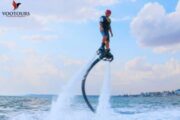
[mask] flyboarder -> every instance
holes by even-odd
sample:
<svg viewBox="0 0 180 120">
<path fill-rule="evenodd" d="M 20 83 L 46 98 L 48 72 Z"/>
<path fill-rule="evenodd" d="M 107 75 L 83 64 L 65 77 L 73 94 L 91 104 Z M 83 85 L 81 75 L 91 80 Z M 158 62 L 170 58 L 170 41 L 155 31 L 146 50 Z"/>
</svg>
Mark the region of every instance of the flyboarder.
<svg viewBox="0 0 180 120">
<path fill-rule="evenodd" d="M 104 52 L 104 49 L 106 53 L 109 53 L 110 52 L 110 48 L 109 41 L 110 43 L 109 31 L 111 35 L 111 37 L 113 37 L 113 33 L 111 27 L 111 19 L 110 18 L 111 14 L 111 10 L 108 9 L 105 11 L 105 15 L 101 16 L 100 19 L 100 31 L 102 35 L 102 43 L 100 49 L 102 49 Z"/>
<path fill-rule="evenodd" d="M 110 39 L 109 32 L 111 35 L 111 37 L 113 37 L 113 33 L 111 27 L 111 20 L 110 18 L 111 14 L 111 10 L 107 9 L 105 12 L 105 15 L 101 16 L 100 19 L 100 23 L 99 21 L 100 28 L 99 28 L 102 35 L 102 40 L 101 47 L 98 49 L 97 54 L 99 55 L 100 59 L 102 59 L 106 61 L 111 61 L 113 60 L 113 56 L 110 52 L 110 44 L 109 46 Z"/>
</svg>

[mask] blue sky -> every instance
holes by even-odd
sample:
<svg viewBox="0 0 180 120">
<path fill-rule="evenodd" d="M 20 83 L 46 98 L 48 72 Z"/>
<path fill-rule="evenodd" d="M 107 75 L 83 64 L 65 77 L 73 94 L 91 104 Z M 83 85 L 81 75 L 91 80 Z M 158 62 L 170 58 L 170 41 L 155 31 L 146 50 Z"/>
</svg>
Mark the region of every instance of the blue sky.
<svg viewBox="0 0 180 120">
<path fill-rule="evenodd" d="M 107 8 L 112 10 L 112 27 L 114 35 L 111 39 L 111 50 L 116 59 L 111 63 L 112 74 L 112 94 L 122 94 L 127 93 L 132 94 L 144 91 L 153 91 L 174 90 L 180 88 L 180 53 L 180 28 L 179 24 L 180 16 L 180 2 L 177 0 L 102 0 L 98 1 L 94 0 L 83 0 L 66 1 L 60 0 L 46 1 L 40 0 L 35 2 L 16 0 L 23 4 L 17 9 L 20 11 L 29 11 L 31 15 L 25 18 L 10 18 L 0 15 L 1 20 L 0 25 L 0 80 L 2 84 L 0 86 L 0 94 L 5 94 L 52 93 L 58 93 L 63 85 L 90 59 L 101 44 L 101 35 L 99 31 L 99 18 Z M 88 92 L 92 94 L 98 94 L 103 79 L 104 67 L 104 62 L 95 67 L 93 73 L 98 73 L 90 76 Z M 2 0 L 0 3 L 1 12 L 6 11 L 13 11 L 11 6 L 12 0 Z"/>
</svg>

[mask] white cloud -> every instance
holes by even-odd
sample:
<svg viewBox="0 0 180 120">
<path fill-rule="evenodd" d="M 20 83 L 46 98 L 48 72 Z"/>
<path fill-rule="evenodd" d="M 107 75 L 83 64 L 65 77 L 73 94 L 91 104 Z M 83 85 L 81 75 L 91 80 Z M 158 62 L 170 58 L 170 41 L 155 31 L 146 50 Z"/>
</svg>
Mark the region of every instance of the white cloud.
<svg viewBox="0 0 180 120">
<path fill-rule="evenodd" d="M 20 79 L 25 80 L 34 81 L 34 82 L 36 81 L 44 78 L 44 76 L 50 76 L 59 78 L 63 77 L 62 71 L 58 69 L 54 63 L 53 64 L 52 60 L 50 56 L 43 55 L 45 56 L 38 55 L 35 51 L 30 50 L 32 51 L 26 50 L 28 51 L 23 51 L 25 52 L 23 53 L 28 55 L 23 55 L 25 56 L 21 59 L 17 61 L 14 61 L 15 66 L 17 65 L 18 67 L 14 67 L 9 69 L 14 75 L 15 77 L 16 75 L 16 80 Z"/>
<path fill-rule="evenodd" d="M 128 61 L 125 65 L 122 70 L 116 71 L 115 70 L 113 76 L 115 77 L 113 83 L 114 81 L 113 85 L 114 91 L 118 91 L 117 93 L 121 91 L 123 93 L 130 93 L 134 94 L 135 93 L 139 93 L 145 91 L 157 91 L 170 90 L 174 90 L 180 88 L 180 61 L 173 59 L 173 58 L 162 64 L 151 64 L 146 62 L 148 61 L 144 59 L 146 58 L 135 58 L 135 59 Z"/>
<path fill-rule="evenodd" d="M 0 35 L 1 35 L 5 32 L 3 30 L 0 30 Z"/>
<path fill-rule="evenodd" d="M 4 55 L 1 55 L 0 53 L 0 62 L 6 62 L 10 60 L 8 56 Z M 2 67 L 2 66 L 1 65 L 1 67 Z"/>
<path fill-rule="evenodd" d="M 61 54 L 60 58 L 63 63 L 65 66 L 78 65 L 80 66 L 86 62 L 82 60 L 80 60 L 72 59 L 72 58 L 62 55 Z"/>
<path fill-rule="evenodd" d="M 169 52 L 173 54 L 178 53 L 180 50 L 180 44 L 174 44 L 176 45 L 167 46 L 157 47 L 153 49 L 155 53 L 164 53 L 167 52 L 165 53 Z"/>
<path fill-rule="evenodd" d="M 41 54 L 37 53 L 34 49 L 28 48 L 26 49 L 18 48 L 18 52 L 14 52 L 17 54 L 15 56 L 5 55 L 0 55 L 0 72 L 2 73 L 2 77 L 0 74 L 0 94 L 17 94 L 38 93 L 42 93 L 46 94 L 51 93 L 55 93 L 55 94 L 59 93 L 62 88 L 62 86 L 76 74 L 78 70 L 87 63 L 87 61 L 79 59 L 77 59 L 67 56 L 61 54 L 56 56 L 47 54 Z M 99 90 L 102 83 L 103 77 L 103 73 L 104 71 L 102 63 L 100 63 L 95 67 L 93 71 L 91 71 L 88 77 L 89 81 L 88 85 L 87 90 L 89 94 L 97 94 L 98 90 Z M 82 91 L 78 91 L 79 95 Z M 78 88 L 80 88 L 80 83 L 79 86 Z"/>
<path fill-rule="evenodd" d="M 137 58 L 136 58 L 130 61 L 125 64 L 125 68 L 126 70 L 137 71 L 150 71 L 151 70 L 151 66 L 149 64 L 145 63 L 145 59 L 141 57 Z"/>
<path fill-rule="evenodd" d="M 131 23 L 131 27 L 132 31 L 136 38 L 139 44 L 143 46 L 144 47 L 151 47 L 156 49 L 163 48 L 161 47 L 166 48 L 169 50 L 171 50 L 174 46 L 175 45 L 180 44 L 180 25 L 179 23 L 180 19 L 180 15 L 179 4 L 177 7 L 176 11 L 171 13 L 166 13 L 166 12 L 163 6 L 158 3 L 149 3 L 145 5 L 138 14 L 132 21 Z M 179 50 L 179 47 L 176 49 Z"/>
<path fill-rule="evenodd" d="M 69 80 L 72 76 L 77 70 L 75 69 L 79 69 L 82 65 L 80 60 L 69 61 L 73 58 L 64 57 L 64 59 L 60 58 L 57 56 L 48 55 L 44 55 L 38 54 L 35 50 L 31 49 L 19 49 L 21 53 L 20 54 L 16 54 L 16 56 L 4 55 L 0 55 L 0 71 L 3 75 L 0 75 L 0 82 L 4 84 L 0 84 L 0 94 L 17 94 L 38 93 L 45 93 L 43 94 L 52 93 L 59 93 L 63 84 Z"/>
<path fill-rule="evenodd" d="M 57 40 L 59 37 L 56 35 L 31 35 L 29 36 L 22 36 L 22 39 L 25 40 L 38 41 L 48 41 Z"/>
<path fill-rule="evenodd" d="M 8 31 L 8 28 L 0 26 L 0 35 L 2 35 Z"/>
<path fill-rule="evenodd" d="M 16 42 L 12 41 L 0 41 L 0 46 L 8 49 L 15 49 L 17 46 Z"/>
</svg>

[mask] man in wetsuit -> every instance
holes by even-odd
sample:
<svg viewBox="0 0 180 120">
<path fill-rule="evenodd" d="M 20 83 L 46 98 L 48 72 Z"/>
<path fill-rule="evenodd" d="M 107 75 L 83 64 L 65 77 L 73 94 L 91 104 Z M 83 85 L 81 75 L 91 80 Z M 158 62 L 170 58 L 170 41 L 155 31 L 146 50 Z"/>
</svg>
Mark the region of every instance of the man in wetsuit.
<svg viewBox="0 0 180 120">
<path fill-rule="evenodd" d="M 102 37 L 102 44 L 100 48 L 100 50 L 102 50 L 106 52 L 107 53 L 109 53 L 110 49 L 109 42 L 110 42 L 109 31 L 111 35 L 112 38 L 113 36 L 113 35 L 111 27 L 111 19 L 110 21 L 111 10 L 108 10 L 108 8 L 105 12 L 105 16 L 101 16 L 100 19 L 100 31 L 102 35 L 103 39 Z M 106 50 L 105 48 L 106 46 Z"/>
</svg>

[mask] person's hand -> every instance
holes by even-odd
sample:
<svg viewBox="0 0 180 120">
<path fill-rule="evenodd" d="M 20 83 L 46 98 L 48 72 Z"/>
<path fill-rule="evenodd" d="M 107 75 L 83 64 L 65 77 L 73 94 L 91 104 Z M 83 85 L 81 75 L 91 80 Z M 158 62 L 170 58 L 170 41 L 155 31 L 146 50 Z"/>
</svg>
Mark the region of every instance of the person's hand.
<svg viewBox="0 0 180 120">
<path fill-rule="evenodd" d="M 100 27 L 100 30 L 101 32 L 104 31 L 103 27 Z"/>
</svg>

